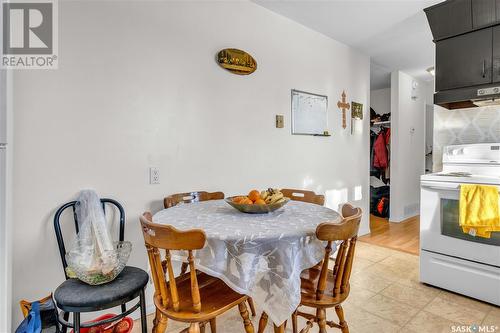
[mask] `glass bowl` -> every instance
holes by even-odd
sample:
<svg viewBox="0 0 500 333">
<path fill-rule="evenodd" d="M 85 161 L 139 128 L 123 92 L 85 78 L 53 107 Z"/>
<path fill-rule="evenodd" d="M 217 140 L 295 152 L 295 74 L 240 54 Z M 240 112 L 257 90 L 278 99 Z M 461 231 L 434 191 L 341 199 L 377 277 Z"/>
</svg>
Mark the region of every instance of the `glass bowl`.
<svg viewBox="0 0 500 333">
<path fill-rule="evenodd" d="M 281 201 L 276 203 L 270 204 L 261 205 L 253 204 L 244 204 L 236 203 L 232 201 L 234 197 L 229 197 L 224 200 L 230 205 L 241 212 L 251 214 L 263 214 L 272 212 L 282 207 L 287 204 L 290 200 L 289 198 L 285 198 Z"/>
<path fill-rule="evenodd" d="M 132 243 L 128 241 L 124 241 L 122 242 L 115 242 L 113 243 L 117 253 L 117 264 L 110 272 L 105 274 L 100 270 L 88 270 L 87 267 L 81 264 L 82 254 L 75 251 L 68 252 L 66 255 L 68 266 L 66 270 L 67 274 L 70 278 L 76 278 L 90 285 L 99 285 L 113 281 L 121 272 L 125 267 L 128 261 L 132 248 Z"/>
</svg>

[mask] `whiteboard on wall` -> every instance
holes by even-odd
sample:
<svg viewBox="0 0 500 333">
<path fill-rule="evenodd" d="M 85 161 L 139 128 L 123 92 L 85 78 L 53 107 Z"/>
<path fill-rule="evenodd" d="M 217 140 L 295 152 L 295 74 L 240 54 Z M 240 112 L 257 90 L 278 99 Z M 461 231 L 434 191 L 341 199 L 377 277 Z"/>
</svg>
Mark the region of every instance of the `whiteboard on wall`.
<svg viewBox="0 0 500 333">
<path fill-rule="evenodd" d="M 327 114 L 328 100 L 327 96 L 309 93 L 297 90 L 292 90 L 291 93 L 292 129 L 292 134 L 307 135 L 324 135 L 328 133 L 327 120 Z"/>
</svg>

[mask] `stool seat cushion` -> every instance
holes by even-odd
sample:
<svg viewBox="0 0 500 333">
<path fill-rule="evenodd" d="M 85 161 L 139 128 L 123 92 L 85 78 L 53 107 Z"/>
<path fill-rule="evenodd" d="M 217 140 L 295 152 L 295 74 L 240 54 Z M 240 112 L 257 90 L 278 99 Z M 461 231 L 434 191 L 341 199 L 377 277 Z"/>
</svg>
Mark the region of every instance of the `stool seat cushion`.
<svg viewBox="0 0 500 333">
<path fill-rule="evenodd" d="M 86 312 L 102 310 L 123 304 L 139 296 L 141 290 L 145 287 L 148 282 L 149 278 L 148 274 L 143 270 L 135 267 L 126 266 L 116 279 L 108 283 L 100 285 L 89 285 L 77 279 L 69 279 L 62 283 L 56 290 L 54 294 L 54 298 L 59 308 L 67 312 Z"/>
</svg>

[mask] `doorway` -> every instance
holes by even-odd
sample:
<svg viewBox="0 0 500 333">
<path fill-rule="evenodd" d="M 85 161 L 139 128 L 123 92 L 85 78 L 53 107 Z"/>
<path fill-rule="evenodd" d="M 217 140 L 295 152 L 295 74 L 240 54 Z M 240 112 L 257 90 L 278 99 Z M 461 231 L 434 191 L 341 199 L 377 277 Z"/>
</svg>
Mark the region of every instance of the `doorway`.
<svg viewBox="0 0 500 333">
<path fill-rule="evenodd" d="M 391 177 L 390 173 L 391 155 L 391 86 L 385 88 L 372 90 L 370 97 L 370 197 L 370 213 L 373 218 L 369 220 L 372 228 L 372 220 L 378 224 L 382 225 L 388 223 L 390 214 L 390 202 L 391 190 L 390 183 Z M 378 225 L 373 228 L 378 230 Z"/>
<path fill-rule="evenodd" d="M 388 72 L 388 80 L 383 84 L 371 89 L 370 103 L 370 234 L 360 237 L 362 241 L 414 254 L 419 254 L 420 176 L 426 172 L 426 156 L 429 152 L 428 145 L 432 140 L 426 120 L 432 114 L 426 106 L 432 103 L 433 82 L 424 81 L 401 71 Z"/>
</svg>

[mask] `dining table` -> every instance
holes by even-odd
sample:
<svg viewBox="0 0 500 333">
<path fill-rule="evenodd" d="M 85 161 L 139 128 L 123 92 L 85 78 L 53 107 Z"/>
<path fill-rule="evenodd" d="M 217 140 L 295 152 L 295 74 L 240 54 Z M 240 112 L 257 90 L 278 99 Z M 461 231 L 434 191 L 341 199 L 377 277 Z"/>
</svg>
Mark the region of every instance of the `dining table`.
<svg viewBox="0 0 500 333">
<path fill-rule="evenodd" d="M 316 238 L 315 233 L 316 227 L 323 222 L 337 223 L 341 221 L 340 214 L 329 208 L 320 205 L 298 201 L 292 201 L 278 210 L 264 214 L 249 214 L 238 211 L 223 200 L 212 200 L 178 205 L 158 212 L 153 217 L 153 222 L 172 226 L 180 230 L 201 229 L 206 233 L 206 246 L 194 254 L 197 268 L 202 272 L 221 279 L 236 292 L 250 296 L 273 322 L 276 328 L 281 328 L 283 332 L 285 323 L 300 304 L 301 294 L 301 272 L 319 263 L 324 257 L 325 244 Z M 172 252 L 172 259 L 181 262 L 185 261 L 187 256 L 183 251 Z"/>
</svg>

